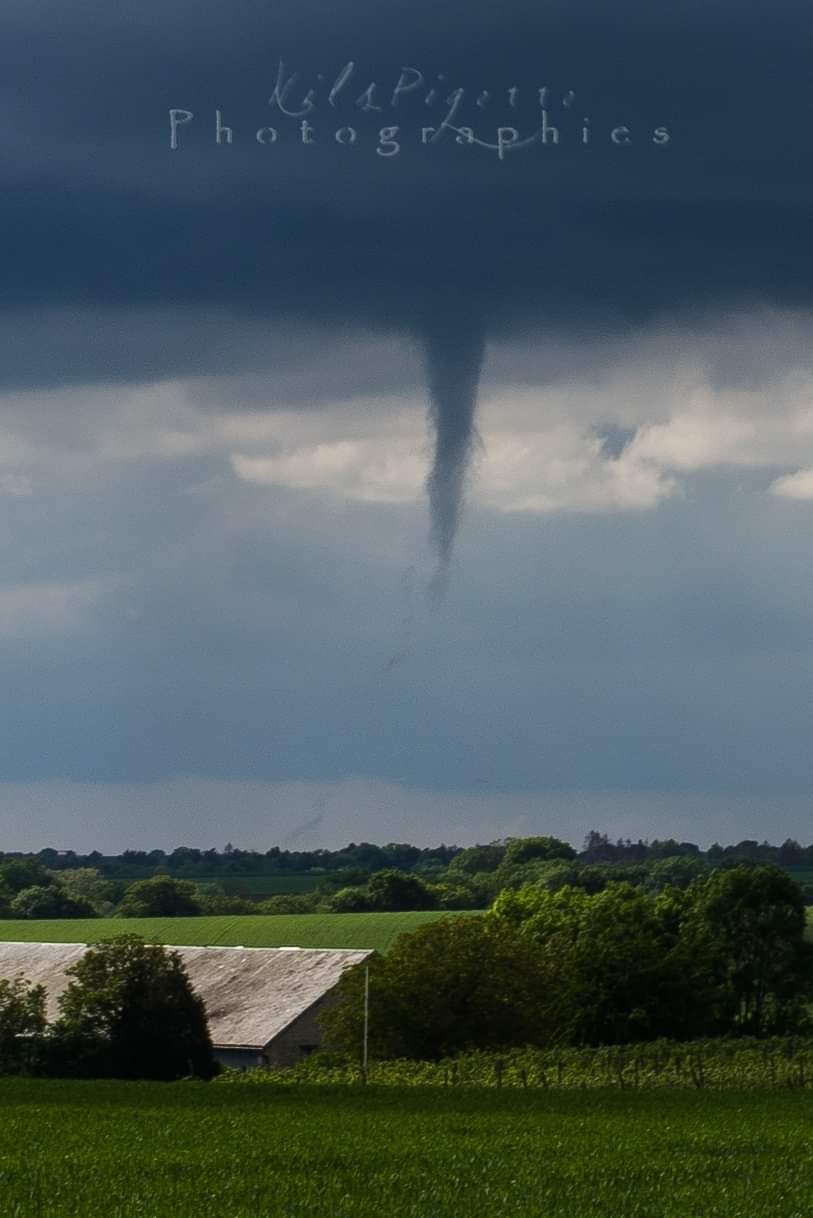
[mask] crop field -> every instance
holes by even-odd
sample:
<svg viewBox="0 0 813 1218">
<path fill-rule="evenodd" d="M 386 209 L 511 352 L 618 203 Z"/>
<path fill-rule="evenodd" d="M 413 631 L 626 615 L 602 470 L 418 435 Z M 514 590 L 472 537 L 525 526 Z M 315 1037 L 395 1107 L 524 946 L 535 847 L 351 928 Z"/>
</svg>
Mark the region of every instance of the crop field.
<svg viewBox="0 0 813 1218">
<path fill-rule="evenodd" d="M 810 1218 L 813 1212 L 813 1113 L 805 1094 L 559 1092 L 327 1087 L 225 1087 L 196 1083 L 163 1084 L 0 1079 L 0 1212 L 7 1218 L 157 1218 L 376 1218 L 633 1218 Z"/>
<path fill-rule="evenodd" d="M 211 882 L 220 885 L 226 893 L 263 899 L 271 896 L 307 893 L 315 890 L 327 876 L 323 875 L 289 873 L 285 874 L 252 876 L 248 875 L 217 876 L 202 878 L 198 882 L 204 883 Z"/>
<path fill-rule="evenodd" d="M 616 1089 L 623 1090 L 707 1090 L 766 1091 L 813 1090 L 813 1038 L 789 1037 L 762 1038 L 722 1038 L 681 1042 L 664 1040 L 619 1046 L 535 1048 L 472 1051 L 440 1061 L 391 1060 L 371 1061 L 367 1080 L 377 1086 L 453 1088 L 483 1087 L 551 1090 Z M 224 1071 L 215 1085 L 260 1086 L 336 1085 L 359 1081 L 359 1063 L 316 1054 L 290 1069 L 241 1071 Z"/>
<path fill-rule="evenodd" d="M 314 891 L 327 876 L 326 874 L 298 873 L 281 873 L 277 874 L 253 875 L 233 874 L 193 875 L 189 876 L 179 875 L 178 879 L 188 879 L 203 886 L 215 885 L 231 895 L 239 895 L 261 899 L 276 895 L 298 894 Z M 126 876 L 119 874 L 116 879 L 129 883 L 146 878 L 143 874 Z"/>
<path fill-rule="evenodd" d="M 797 884 L 802 885 L 813 885 L 813 867 L 794 867 L 785 868 Z"/>
<path fill-rule="evenodd" d="M 374 949 L 385 953 L 400 933 L 412 930 L 439 917 L 457 915 L 433 911 L 401 913 L 373 913 L 217 916 L 177 918 L 120 918 L 0 920 L 0 941 L 94 942 L 124 933 L 134 933 L 169 944 L 262 947 L 296 946 L 322 948 Z"/>
<path fill-rule="evenodd" d="M 813 883 L 813 866 L 803 865 L 790 865 L 783 868 L 799 883 Z"/>
</svg>

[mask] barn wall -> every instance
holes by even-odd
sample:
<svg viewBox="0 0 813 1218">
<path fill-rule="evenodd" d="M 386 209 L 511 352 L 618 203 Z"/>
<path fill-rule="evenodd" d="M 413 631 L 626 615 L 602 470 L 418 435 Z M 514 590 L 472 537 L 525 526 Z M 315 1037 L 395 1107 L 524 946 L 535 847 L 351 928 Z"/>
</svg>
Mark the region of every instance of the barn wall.
<svg viewBox="0 0 813 1218">
<path fill-rule="evenodd" d="M 320 1000 L 305 1012 L 267 1045 L 264 1052 L 269 1066 L 293 1066 L 321 1044 L 322 1034 L 317 1022 L 317 1017 L 327 1001 L 327 997 Z"/>
<path fill-rule="evenodd" d="M 214 1055 L 217 1061 L 224 1066 L 243 1070 L 250 1069 L 266 1064 L 262 1053 L 255 1049 L 243 1049 L 214 1046 Z"/>
</svg>

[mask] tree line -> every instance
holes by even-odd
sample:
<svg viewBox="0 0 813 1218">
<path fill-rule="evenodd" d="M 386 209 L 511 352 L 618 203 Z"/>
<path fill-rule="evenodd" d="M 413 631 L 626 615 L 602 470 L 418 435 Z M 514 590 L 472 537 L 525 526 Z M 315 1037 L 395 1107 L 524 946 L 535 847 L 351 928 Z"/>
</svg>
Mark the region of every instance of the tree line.
<svg viewBox="0 0 813 1218">
<path fill-rule="evenodd" d="M 179 846 L 169 852 L 158 848 L 148 851 L 129 849 L 114 855 L 94 850 L 87 853 L 49 848 L 34 852 L 0 852 L 0 860 L 34 858 L 52 871 L 91 866 L 107 878 L 147 878 L 158 871 L 184 878 L 304 874 L 353 870 L 371 873 L 389 868 L 420 873 L 444 870 L 461 852 L 470 859 L 479 856 L 485 864 L 473 870 L 491 870 L 490 860 L 500 857 L 513 839 L 502 839 L 491 843 L 467 848 L 442 844 L 432 847 L 420 847 L 407 843 L 351 843 L 334 851 L 322 848 L 306 851 L 289 850 L 274 846 L 265 851 L 241 849 L 228 842 L 223 849 Z M 696 844 L 675 839 L 653 840 L 610 839 L 608 835 L 591 829 L 578 852 L 568 843 L 564 843 L 582 863 L 639 863 L 673 857 L 699 858 L 714 864 L 746 862 L 813 867 L 813 844 L 804 847 L 795 839 L 787 839 L 780 845 L 748 838 L 726 846 L 715 842 L 705 852 Z"/>
<path fill-rule="evenodd" d="M 370 1051 L 376 1058 L 437 1059 L 472 1050 L 517 1047 L 616 1045 L 655 1040 L 813 1033 L 810 1005 L 813 994 L 813 946 L 805 940 L 806 912 L 799 888 L 786 872 L 773 866 L 742 865 L 718 870 L 682 889 L 669 886 L 656 895 L 622 881 L 595 893 L 567 885 L 553 892 L 534 885 L 503 891 L 487 914 L 438 920 L 400 938 L 390 953 L 370 963 Z M 337 1004 L 322 1017 L 328 1043 L 337 1053 L 356 1054 L 362 1038 L 364 978 L 357 970 L 340 982 Z"/>
<path fill-rule="evenodd" d="M 780 847 L 745 842 L 704 852 L 686 842 L 612 843 L 603 835 L 591 831 L 579 853 L 566 841 L 549 836 L 508 839 L 462 849 L 442 847 L 446 855 L 402 845 L 357 848 L 366 860 L 365 866 L 346 866 L 310 873 L 311 889 L 265 897 L 227 892 L 221 879 L 185 879 L 159 864 L 145 877 L 131 880 L 89 865 L 53 866 L 48 850 L 29 856 L 5 855 L 0 863 L 0 917 L 28 918 L 190 916 L 205 914 L 288 914 L 318 912 L 373 912 L 423 910 L 485 910 L 501 893 L 531 886 L 551 892 L 570 887 L 595 895 L 614 883 L 625 882 L 654 895 L 668 888 L 685 889 L 719 870 L 763 863 L 766 849 L 778 857 L 768 861 L 790 868 L 801 864 L 780 861 L 796 855 L 787 842 Z M 813 885 L 801 884 L 804 902 L 813 905 Z M 391 864 L 378 867 L 383 857 Z M 401 866 L 390 865 L 400 858 Z"/>
</svg>

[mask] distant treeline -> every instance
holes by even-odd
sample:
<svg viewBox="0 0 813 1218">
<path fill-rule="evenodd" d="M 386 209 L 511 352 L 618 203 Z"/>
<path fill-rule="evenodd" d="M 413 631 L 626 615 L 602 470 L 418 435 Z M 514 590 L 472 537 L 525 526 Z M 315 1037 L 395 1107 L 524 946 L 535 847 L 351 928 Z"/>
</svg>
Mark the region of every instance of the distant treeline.
<svg viewBox="0 0 813 1218">
<path fill-rule="evenodd" d="M 18 852 L 0 852 L 0 859 L 33 858 L 52 870 L 92 867 L 108 878 L 147 878 L 160 872 L 187 879 L 240 876 L 276 875 L 331 872 L 344 869 L 363 870 L 369 873 L 387 868 L 410 871 L 422 864 L 445 867 L 459 851 L 459 847 L 442 845 L 432 848 L 420 848 L 407 844 L 393 843 L 381 846 L 368 843 L 354 843 L 335 851 L 320 849 L 309 851 L 284 850 L 276 845 L 265 852 L 239 849 L 229 843 L 221 850 L 180 846 L 169 852 L 158 849 L 149 851 L 127 850 L 117 855 L 105 855 L 97 851 L 83 854 L 68 850 L 45 849 L 27 854 Z"/>
<path fill-rule="evenodd" d="M 129 851 L 113 856 L 45 850 L 32 854 L 0 853 L 0 917 L 37 918 L 104 916 L 193 916 L 203 914 L 270 914 L 372 912 L 426 910 L 480 910 L 489 908 L 501 893 L 529 886 L 552 893 L 570 887 L 593 895 L 620 881 L 655 895 L 668 888 L 682 890 L 714 873 L 745 865 L 775 865 L 792 872 L 805 904 L 813 904 L 813 849 L 787 839 L 780 847 L 749 840 L 730 846 L 715 845 L 704 851 L 691 842 L 613 840 L 592 830 L 579 853 L 566 841 L 550 836 L 505 839 L 473 847 L 351 844 L 341 850 L 285 851 L 276 846 L 265 853 L 227 847 L 222 851 L 180 847 L 173 851 Z"/>
<path fill-rule="evenodd" d="M 92 867 L 108 878 L 146 878 L 160 871 L 181 878 L 298 873 L 318 873 L 353 869 L 371 873 L 388 868 L 418 872 L 445 868 L 457 854 L 478 852 L 485 865 L 477 870 L 493 870 L 512 840 L 535 840 L 508 838 L 464 849 L 454 845 L 419 847 L 406 843 L 351 843 L 337 850 L 319 849 L 308 851 L 287 850 L 275 845 L 266 851 L 240 849 L 229 843 L 221 850 L 180 846 L 172 850 L 126 850 L 117 855 L 106 855 L 96 850 L 86 853 L 48 848 L 35 852 L 0 851 L 0 860 L 32 858 L 52 870 Z M 612 839 L 594 829 L 586 836 L 581 851 L 572 850 L 572 857 L 582 863 L 645 862 L 674 857 L 701 858 L 714 864 L 749 862 L 784 866 L 813 866 L 813 844 L 805 846 L 790 838 L 779 845 L 748 839 L 726 846 L 715 843 L 704 851 L 696 843 L 674 840 Z"/>
</svg>

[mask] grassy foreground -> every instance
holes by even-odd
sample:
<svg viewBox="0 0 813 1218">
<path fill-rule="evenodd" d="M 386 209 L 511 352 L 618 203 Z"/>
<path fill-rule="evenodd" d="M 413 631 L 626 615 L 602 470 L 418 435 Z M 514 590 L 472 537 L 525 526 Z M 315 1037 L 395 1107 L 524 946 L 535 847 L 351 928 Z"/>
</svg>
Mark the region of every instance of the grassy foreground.
<svg viewBox="0 0 813 1218">
<path fill-rule="evenodd" d="M 0 941 L 93 942 L 130 932 L 173 945 L 212 945 L 258 947 L 294 946 L 320 948 L 376 949 L 385 952 L 401 932 L 414 930 L 428 921 L 455 914 L 433 911 L 400 913 L 374 913 L 214 916 L 179 918 L 119 918 L 0 920 Z"/>
<path fill-rule="evenodd" d="M 556 1092 L 327 1087 L 245 1088 L 189 1083 L 169 1085 L 9 1079 L 0 1081 L 0 1213 L 9 1218 L 143 1218 L 363 1218 L 627 1218 L 810 1218 L 813 1212 L 813 1110 L 804 1094 Z"/>
</svg>

